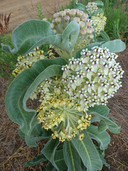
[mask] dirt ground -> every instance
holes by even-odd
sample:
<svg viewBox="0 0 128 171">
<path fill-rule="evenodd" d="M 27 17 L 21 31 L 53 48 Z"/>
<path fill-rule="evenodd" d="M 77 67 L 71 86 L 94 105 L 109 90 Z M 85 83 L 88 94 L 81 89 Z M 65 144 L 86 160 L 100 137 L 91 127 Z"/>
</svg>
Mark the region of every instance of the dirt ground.
<svg viewBox="0 0 128 171">
<path fill-rule="evenodd" d="M 26 146 L 24 139 L 23 141 L 18 134 L 18 126 L 9 119 L 6 112 L 4 101 L 5 95 L 8 88 L 8 80 L 4 80 L 4 79 L 0 77 L 0 148 L 0 171 L 41 171 L 45 171 L 46 163 L 42 163 L 34 167 L 23 168 L 23 163 L 31 159 L 39 154 L 44 145 L 46 141 L 42 140 L 38 143 L 38 147 L 36 148 Z M 110 115 L 121 128 L 121 132 L 119 135 L 110 133 L 111 137 L 111 141 L 107 150 L 105 151 L 107 163 L 109 163 L 111 167 L 110 170 L 104 166 L 103 171 L 128 171 L 128 58 L 128 45 L 126 50 L 118 54 L 119 56 L 117 60 L 119 61 L 122 67 L 125 71 L 124 76 L 122 80 L 123 82 L 122 87 L 113 98 L 109 100 L 108 106 L 110 109 Z M 20 24 L 26 20 L 33 18 L 37 18 L 36 6 L 38 2 L 43 6 L 44 14 L 48 17 L 52 15 L 62 4 L 65 4 L 68 0 L 65 1 L 61 0 L 46 0 L 48 1 L 40 0 L 0 0 L 0 13 L 7 14 L 11 12 L 11 16 L 10 23 L 8 31 L 12 31 L 16 26 Z"/>
<path fill-rule="evenodd" d="M 40 4 L 42 8 L 42 12 L 45 16 L 46 17 L 52 17 L 52 15 L 60 9 L 62 5 L 69 4 L 69 1 L 71 0 L 0 0 L 0 13 L 7 14 L 8 16 L 10 12 L 11 14 L 10 22 L 9 26 L 9 30 L 7 31 L 11 31 L 17 26 L 23 22 L 30 19 L 39 19 L 37 15 L 38 15 L 36 6 L 38 5 L 36 4 Z"/>
</svg>

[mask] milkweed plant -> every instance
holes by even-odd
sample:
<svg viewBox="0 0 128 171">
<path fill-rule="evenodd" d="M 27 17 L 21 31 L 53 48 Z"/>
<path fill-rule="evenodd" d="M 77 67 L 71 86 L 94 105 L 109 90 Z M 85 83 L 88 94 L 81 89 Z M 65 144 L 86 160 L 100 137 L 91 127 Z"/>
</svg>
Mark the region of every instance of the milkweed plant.
<svg viewBox="0 0 128 171">
<path fill-rule="evenodd" d="M 6 107 L 9 118 L 19 125 L 19 135 L 25 140 L 27 145 L 35 147 L 37 146 L 36 142 L 42 139 L 49 139 L 42 150 L 40 155 L 29 161 L 24 163 L 24 167 L 33 166 L 41 162 L 48 161 L 46 167 L 46 171 L 98 171 L 102 170 L 103 165 L 110 167 L 105 160 L 105 150 L 110 142 L 110 138 L 107 129 L 114 133 L 120 133 L 120 128 L 109 115 L 109 108 L 106 106 L 109 98 L 113 97 L 116 92 L 122 85 L 121 79 L 124 72 L 119 64 L 116 60 L 118 56 L 116 53 L 125 50 L 125 44 L 120 39 L 112 40 L 109 37 L 104 31 L 105 24 L 107 19 L 104 15 L 102 8 L 103 4 L 102 1 L 95 1 L 84 6 L 83 4 L 76 2 L 76 9 L 68 9 L 55 13 L 51 23 L 47 21 L 34 19 L 26 21 L 14 29 L 12 33 L 12 38 L 14 49 L 12 49 L 7 45 L 1 45 L 3 50 L 12 53 L 17 53 L 20 55 L 17 60 L 16 68 L 12 73 L 15 77 L 8 89 L 6 96 Z M 35 111 L 27 107 L 26 103 L 28 99 L 36 99 L 40 104 Z M 45 44 L 49 44 L 51 48 L 46 55 L 39 47 Z M 57 53 L 59 57 L 57 57 L 53 50 Z"/>
</svg>

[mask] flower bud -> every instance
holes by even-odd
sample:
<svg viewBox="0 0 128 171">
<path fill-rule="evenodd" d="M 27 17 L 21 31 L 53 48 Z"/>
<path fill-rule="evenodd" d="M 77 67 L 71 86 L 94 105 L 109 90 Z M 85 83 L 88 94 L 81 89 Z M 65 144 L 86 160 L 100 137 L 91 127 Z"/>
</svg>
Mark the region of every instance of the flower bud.
<svg viewBox="0 0 128 171">
<path fill-rule="evenodd" d="M 52 23 L 50 23 L 51 30 L 52 29 L 54 28 L 54 24 Z"/>
<path fill-rule="evenodd" d="M 70 9 L 65 9 L 64 12 L 65 10 L 66 14 L 69 14 L 70 13 Z"/>
<path fill-rule="evenodd" d="M 81 17 L 82 16 L 84 12 L 82 11 L 78 11 L 77 14 L 77 16 Z"/>
<path fill-rule="evenodd" d="M 80 18 L 79 17 L 75 17 L 74 19 L 78 24 L 80 22 Z"/>
<path fill-rule="evenodd" d="M 93 34 L 90 34 L 89 37 L 91 39 L 93 39 L 94 35 L 93 37 Z"/>
<path fill-rule="evenodd" d="M 82 20 L 81 22 L 80 20 L 79 25 L 81 28 L 84 28 L 85 24 Z"/>
<path fill-rule="evenodd" d="M 87 33 L 90 34 L 92 33 L 92 29 L 91 28 L 87 28 Z"/>
<path fill-rule="evenodd" d="M 87 22 L 86 24 L 89 28 L 90 26 L 91 28 L 92 24 L 91 22 Z"/>
<path fill-rule="evenodd" d="M 71 17 L 72 15 L 72 17 L 75 16 L 76 12 L 76 10 L 75 9 L 71 9 L 69 13 Z"/>
<path fill-rule="evenodd" d="M 54 15 L 53 13 L 53 18 L 55 18 L 59 17 L 59 13 L 55 13 Z"/>
<path fill-rule="evenodd" d="M 70 19 L 70 18 L 67 14 L 64 18 L 65 21 L 69 21 Z"/>
<path fill-rule="evenodd" d="M 87 18 L 83 16 L 82 15 L 81 20 L 84 22 L 86 22 Z"/>
<path fill-rule="evenodd" d="M 82 17 L 86 17 L 86 19 L 89 17 L 88 14 L 84 13 Z"/>
<path fill-rule="evenodd" d="M 86 34 L 86 30 L 82 29 L 84 30 L 80 30 L 80 32 L 83 36 L 84 35 Z"/>
<path fill-rule="evenodd" d="M 55 19 L 53 19 L 52 21 L 53 25 L 55 23 Z"/>
<path fill-rule="evenodd" d="M 41 20 L 46 21 L 47 21 L 47 18 L 44 18 Z"/>
<path fill-rule="evenodd" d="M 64 11 L 60 11 L 59 14 L 60 17 L 64 17 L 66 14 L 66 12 Z"/>
<path fill-rule="evenodd" d="M 55 20 L 56 23 L 60 23 L 61 22 L 61 18 L 59 17 L 58 16 Z"/>
</svg>

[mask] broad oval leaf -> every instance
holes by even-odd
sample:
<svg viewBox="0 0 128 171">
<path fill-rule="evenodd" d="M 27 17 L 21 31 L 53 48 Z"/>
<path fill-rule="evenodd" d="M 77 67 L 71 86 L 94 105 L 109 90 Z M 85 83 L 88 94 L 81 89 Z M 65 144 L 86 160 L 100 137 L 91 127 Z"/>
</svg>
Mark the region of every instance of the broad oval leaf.
<svg viewBox="0 0 128 171">
<path fill-rule="evenodd" d="M 23 164 L 23 167 L 35 166 L 36 165 L 47 160 L 47 158 L 42 154 L 39 155 L 31 160 Z"/>
<path fill-rule="evenodd" d="M 55 158 L 55 154 L 58 144 L 59 146 L 59 140 L 57 139 L 53 139 L 51 138 L 47 143 L 44 148 L 43 148 L 41 152 L 43 153 L 41 154 L 45 154 L 44 155 L 52 164 L 58 171 L 59 169 L 56 164 L 55 161 L 54 156 Z"/>
<path fill-rule="evenodd" d="M 91 138 L 92 139 L 96 140 L 100 145 L 100 149 L 103 150 L 105 150 L 108 146 L 108 145 L 110 142 L 110 138 L 109 134 L 105 131 L 101 133 L 98 132 L 98 127 L 93 125 L 91 125 L 87 128 L 87 132 Z"/>
<path fill-rule="evenodd" d="M 96 149 L 91 139 L 86 130 L 83 130 L 85 131 L 80 132 L 84 134 L 84 136 L 83 140 L 79 140 L 79 137 L 77 136 L 73 138 L 72 139 L 71 141 L 75 147 L 75 149 L 76 149 L 78 153 L 81 158 L 82 162 L 83 162 L 87 169 L 87 171 L 92 171 L 101 170 L 102 168 L 102 162 L 100 158 L 99 154 Z"/>
<path fill-rule="evenodd" d="M 61 169 L 62 171 L 66 169 L 67 167 L 67 165 L 65 163 L 64 156 L 63 149 L 58 150 L 58 148 L 55 153 L 55 155 L 54 159 L 56 164 L 60 171 Z M 63 146 L 63 145 L 62 144 L 62 146 Z"/>
<path fill-rule="evenodd" d="M 126 44 L 122 41 L 120 39 L 116 39 L 116 40 L 109 41 L 105 43 L 100 46 L 102 48 L 106 48 L 104 47 L 108 48 L 111 53 L 114 53 L 124 51 L 126 47 Z"/>
<path fill-rule="evenodd" d="M 25 97 L 26 102 L 28 97 L 28 92 L 26 96 L 25 95 L 25 94 L 27 90 L 33 82 L 35 83 L 32 88 L 36 88 L 37 85 L 34 81 L 38 76 L 41 72 L 43 76 L 43 72 L 45 75 L 40 81 L 40 83 L 44 79 L 48 78 L 52 76 L 60 75 L 62 74 L 61 67 L 61 66 L 66 64 L 66 61 L 62 58 L 56 58 L 52 59 L 47 59 L 41 60 L 35 63 L 32 68 L 25 70 L 16 77 L 11 84 L 7 92 L 6 97 L 6 102 L 5 100 L 7 112 L 11 120 L 20 125 L 20 129 L 23 133 L 28 134 L 29 134 L 30 131 L 37 123 L 34 118 L 36 114 L 36 111 L 31 109 L 27 109 L 26 106 L 25 101 L 23 104 L 24 95 L 26 98 Z M 24 103 L 24 108 L 23 106 Z"/>
<path fill-rule="evenodd" d="M 95 3 L 98 4 L 96 5 L 101 7 L 104 6 L 104 3 L 101 1 L 95 1 Z"/>
<path fill-rule="evenodd" d="M 93 48 L 95 46 L 101 46 L 104 42 L 105 41 L 101 42 L 97 42 L 90 44 L 79 50 L 75 53 L 74 58 L 80 58 L 81 56 L 81 51 L 84 49 L 92 50 L 90 49 Z"/>
<path fill-rule="evenodd" d="M 53 171 L 54 167 L 49 161 L 48 164 L 46 166 L 46 171 Z"/>
<path fill-rule="evenodd" d="M 83 10 L 81 11 L 86 11 L 87 13 L 87 9 L 86 6 L 81 3 L 78 3 L 78 1 L 76 1 L 75 4 L 76 9 Z"/>
<path fill-rule="evenodd" d="M 101 120 L 98 125 L 98 130 L 100 133 L 106 130 L 107 128 L 107 127 L 106 123 L 102 120 Z"/>
<path fill-rule="evenodd" d="M 68 171 L 79 171 L 77 170 L 82 171 L 81 167 L 81 163 L 80 156 L 79 157 L 78 153 L 73 145 L 71 141 L 65 141 L 64 144 L 63 150 L 64 154 L 64 158 L 66 163 L 68 167 Z"/>
<path fill-rule="evenodd" d="M 111 118 L 107 117 L 107 116 L 109 112 L 109 110 L 106 106 L 102 105 L 95 105 L 94 107 L 90 107 L 88 111 L 88 114 L 91 114 L 97 116 L 99 119 L 99 121 L 103 120 L 105 123 L 107 127 L 111 132 L 116 133 L 120 133 L 120 128 Z"/>
<path fill-rule="evenodd" d="M 101 29 L 100 34 L 104 40 L 105 41 L 110 41 L 110 39 L 106 32 L 102 30 Z"/>
<path fill-rule="evenodd" d="M 90 111 L 94 111 L 100 114 L 101 115 L 106 117 L 109 113 L 109 111 L 110 111 L 108 107 L 104 105 L 94 105 L 94 107 L 90 107 L 89 110 Z"/>
<path fill-rule="evenodd" d="M 2 49 L 5 51 L 12 52 L 10 53 L 15 53 L 17 52 L 22 55 L 23 54 L 28 53 L 33 45 L 37 42 L 43 38 L 47 37 L 51 35 L 54 35 L 54 33 L 51 29 L 50 27 L 50 23 L 49 22 L 35 19 L 33 19 L 24 22 L 15 28 L 12 33 L 12 40 L 14 47 L 14 49 L 10 50 L 12 49 L 8 46 L 6 46 L 2 45 Z"/>
<path fill-rule="evenodd" d="M 103 13 L 104 15 L 104 12 L 102 8 L 97 8 L 99 9 L 95 12 L 98 13 Z"/>
<path fill-rule="evenodd" d="M 54 33 L 51 29 L 50 27 L 50 23 L 46 21 L 36 20 L 28 20 L 20 25 L 13 31 L 12 38 L 14 46 L 14 49 L 11 49 L 9 46 L 1 44 L 2 48 L 2 50 L 13 53 L 17 53 L 16 52 L 21 55 L 26 55 L 24 54 L 28 53 L 34 49 L 35 47 L 40 46 L 44 44 L 51 44 L 59 48 L 69 54 L 70 54 L 70 52 L 74 46 L 77 40 L 79 33 L 80 29 L 79 24 L 75 21 L 71 21 L 62 34 L 60 34 L 54 35 Z"/>
</svg>

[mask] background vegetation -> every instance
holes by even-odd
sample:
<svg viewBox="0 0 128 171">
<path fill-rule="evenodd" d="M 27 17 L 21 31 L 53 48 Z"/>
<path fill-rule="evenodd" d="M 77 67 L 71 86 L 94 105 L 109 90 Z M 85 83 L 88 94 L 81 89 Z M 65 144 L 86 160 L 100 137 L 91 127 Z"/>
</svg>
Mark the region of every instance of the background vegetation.
<svg viewBox="0 0 128 171">
<path fill-rule="evenodd" d="M 109 36 L 110 36 L 111 40 L 120 38 L 126 43 L 128 43 L 128 3 L 126 3 L 126 0 L 102 0 L 104 4 L 103 11 L 104 9 L 104 14 L 107 18 L 105 29 L 105 30 Z M 0 76 L 4 77 L 5 78 L 13 79 L 13 77 L 11 74 L 15 67 L 15 65 L 17 61 L 18 54 L 11 54 L 4 52 L 0 49 Z M 10 45 L 12 47 L 13 47 L 11 33 L 7 34 L 7 29 L 9 26 L 9 22 L 11 15 L 3 22 L 1 17 L 0 20 L 0 42 Z M 39 4 L 38 3 L 36 7 L 39 19 L 43 19 L 45 16 L 42 11 L 43 11 L 43 6 Z M 71 0 L 70 3 L 63 6 L 58 10 L 60 11 L 65 9 L 67 8 L 71 8 L 69 9 L 75 8 L 75 0 Z M 80 0 L 79 2 L 84 4 L 85 5 L 89 2 L 93 2 L 95 1 L 85 0 Z M 44 49 L 45 52 L 48 51 L 48 45 L 44 46 L 42 46 L 41 49 Z M 48 20 L 51 21 L 50 17 Z"/>
</svg>

